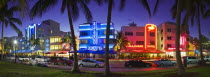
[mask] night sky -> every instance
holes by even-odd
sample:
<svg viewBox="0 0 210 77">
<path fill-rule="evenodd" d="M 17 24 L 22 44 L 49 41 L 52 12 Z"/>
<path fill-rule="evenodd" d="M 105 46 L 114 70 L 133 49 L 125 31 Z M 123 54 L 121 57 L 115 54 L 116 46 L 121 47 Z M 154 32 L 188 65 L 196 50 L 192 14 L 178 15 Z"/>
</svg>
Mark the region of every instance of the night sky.
<svg viewBox="0 0 210 77">
<path fill-rule="evenodd" d="M 119 4 L 120 0 L 113 0 L 115 1 L 115 5 L 113 9 L 112 16 L 112 21 L 114 24 L 116 30 L 120 32 L 121 26 L 125 26 L 132 22 L 138 23 L 137 24 L 137 26 L 143 26 L 146 24 L 152 24 L 159 25 L 164 22 L 167 21 L 175 22 L 175 20 L 173 20 L 170 13 L 170 9 L 172 6 L 174 2 L 173 0 L 160 0 L 163 2 L 161 2 L 157 12 L 156 15 L 149 19 L 149 16 L 146 10 L 135 0 L 127 0 L 126 5 L 123 11 L 119 11 Z M 66 10 L 64 14 L 61 14 L 60 10 L 61 6 L 61 0 L 58 1 L 60 1 L 56 6 L 44 13 L 42 17 L 37 17 L 32 20 L 29 19 L 29 17 L 22 18 L 22 20 L 23 24 L 20 26 L 19 27 L 24 34 L 24 29 L 29 25 L 35 23 L 40 23 L 44 20 L 51 19 L 59 23 L 60 23 L 60 28 L 61 30 L 66 32 L 69 31 L 69 25 L 67 13 Z M 93 21 L 105 23 L 107 19 L 107 8 L 108 4 L 103 4 L 102 6 L 98 6 L 96 3 L 92 2 L 88 5 L 92 13 L 93 17 Z M 210 18 L 203 20 L 201 20 L 202 31 L 206 36 L 210 37 L 208 30 L 210 29 Z M 75 33 L 78 37 L 79 34 L 78 29 L 78 25 L 86 22 L 84 14 L 83 14 L 81 10 L 78 20 L 73 23 L 75 28 Z M 17 36 L 17 34 L 14 30 L 9 27 L 8 26 L 5 30 L 5 32 L 4 36 L 6 37 Z M 195 24 L 194 26 L 190 26 L 190 35 L 194 37 L 198 36 L 197 28 Z M 149 4 L 150 2 L 150 7 L 153 13 L 153 8 L 155 4 L 154 0 L 148 0 Z M 32 7 L 34 3 L 37 0 L 33 0 L 35 1 L 31 3 L 29 3 L 30 7 Z M 16 14 L 16 17 L 20 17 L 19 14 Z"/>
</svg>

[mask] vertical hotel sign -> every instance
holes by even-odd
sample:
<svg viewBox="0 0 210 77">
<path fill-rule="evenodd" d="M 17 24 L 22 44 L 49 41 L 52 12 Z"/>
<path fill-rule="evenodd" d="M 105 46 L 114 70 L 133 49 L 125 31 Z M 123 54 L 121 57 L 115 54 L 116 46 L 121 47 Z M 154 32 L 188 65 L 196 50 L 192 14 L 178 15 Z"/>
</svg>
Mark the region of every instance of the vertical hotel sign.
<svg viewBox="0 0 210 77">
<path fill-rule="evenodd" d="M 145 44 L 144 42 L 145 46 L 145 49 L 157 49 L 157 29 L 156 25 L 152 24 L 146 24 L 145 29 Z"/>
</svg>

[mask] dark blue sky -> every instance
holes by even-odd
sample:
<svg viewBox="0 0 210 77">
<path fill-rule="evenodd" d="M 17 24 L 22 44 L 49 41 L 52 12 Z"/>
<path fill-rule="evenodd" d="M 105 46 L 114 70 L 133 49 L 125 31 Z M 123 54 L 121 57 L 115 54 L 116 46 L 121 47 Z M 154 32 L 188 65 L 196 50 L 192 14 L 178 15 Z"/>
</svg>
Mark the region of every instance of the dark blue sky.
<svg viewBox="0 0 210 77">
<path fill-rule="evenodd" d="M 121 26 L 129 25 L 127 24 L 130 23 L 134 21 L 139 26 L 143 26 L 148 23 L 158 25 L 166 21 L 170 21 L 175 22 L 175 20 L 172 20 L 171 14 L 170 13 L 170 9 L 172 6 L 174 2 L 173 0 L 160 0 L 162 1 L 155 16 L 153 16 L 150 20 L 147 11 L 135 0 L 127 0 L 126 5 L 123 11 L 119 11 L 119 4 L 120 0 L 113 0 L 115 1 L 115 5 L 113 9 L 112 16 L 112 21 L 114 24 L 116 30 L 119 31 L 121 28 Z M 62 14 L 60 13 L 61 1 L 61 0 L 59 0 L 60 2 L 54 7 L 53 7 L 45 13 L 44 13 L 42 17 L 37 17 L 32 20 L 31 20 L 27 17 L 22 19 L 23 24 L 20 26 L 19 27 L 24 34 L 24 29 L 29 25 L 35 23 L 40 23 L 44 20 L 51 19 L 55 21 L 60 23 L 60 28 L 61 30 L 66 32 L 69 31 L 69 24 L 66 11 L 64 12 L 66 13 Z M 105 21 L 106 23 L 107 13 L 107 5 L 109 4 L 103 4 L 102 6 L 98 6 L 96 3 L 92 2 L 88 5 L 92 13 L 94 22 L 95 21 L 104 23 Z M 208 32 L 210 24 L 210 18 L 209 18 L 205 20 L 201 20 L 202 31 L 205 35 L 209 37 L 209 32 Z M 84 15 L 81 10 L 78 20 L 74 22 L 75 32 L 77 36 L 79 34 L 78 29 L 78 25 L 86 22 Z M 5 30 L 5 37 L 17 36 L 17 33 L 9 27 L 8 26 Z M 196 37 L 194 36 L 198 36 L 197 28 L 196 25 L 192 26 L 194 27 L 190 26 L 190 35 Z M 151 10 L 153 10 L 155 0 L 147 0 L 149 1 Z M 33 6 L 34 3 L 30 3 L 30 6 Z M 19 14 L 16 14 L 17 17 L 19 17 Z"/>
</svg>

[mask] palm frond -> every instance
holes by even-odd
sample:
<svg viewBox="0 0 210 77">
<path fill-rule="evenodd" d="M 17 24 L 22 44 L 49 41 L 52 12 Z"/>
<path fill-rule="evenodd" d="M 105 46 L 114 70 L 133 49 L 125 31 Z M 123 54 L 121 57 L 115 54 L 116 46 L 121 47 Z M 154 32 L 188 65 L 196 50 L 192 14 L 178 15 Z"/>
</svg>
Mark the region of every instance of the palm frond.
<svg viewBox="0 0 210 77">
<path fill-rule="evenodd" d="M 41 0 L 37 1 L 30 11 L 30 17 L 32 18 L 36 16 L 40 16 L 41 17 L 43 13 L 47 11 L 47 9 L 48 11 L 50 7 L 54 6 L 57 2 L 59 0 Z"/>
<path fill-rule="evenodd" d="M 61 13 L 64 13 L 65 10 L 67 5 L 67 0 L 63 0 L 62 2 L 61 9 Z"/>
<path fill-rule="evenodd" d="M 79 15 L 79 9 L 77 4 L 75 4 L 71 3 L 74 5 L 71 5 L 71 9 L 69 9 L 73 11 L 70 12 L 72 12 L 72 16 L 74 22 L 75 21 L 78 19 Z"/>
<path fill-rule="evenodd" d="M 10 25 L 18 34 L 22 32 L 21 31 L 14 23 L 10 21 L 9 23 Z"/>
<path fill-rule="evenodd" d="M 157 11 L 159 4 L 160 0 L 156 0 L 155 7 L 153 13 L 153 15 L 155 15 Z"/>
<path fill-rule="evenodd" d="M 92 22 L 93 19 L 92 14 L 90 10 L 84 1 L 81 1 L 81 8 L 85 15 L 87 22 Z"/>
<path fill-rule="evenodd" d="M 121 0 L 120 5 L 120 6 L 119 10 L 122 11 L 123 10 L 125 6 L 126 0 Z"/>
<path fill-rule="evenodd" d="M 151 13 L 149 5 L 147 1 L 148 0 L 138 0 L 139 3 L 143 5 L 143 6 L 147 11 L 149 15 L 150 18 L 152 16 Z"/>
<path fill-rule="evenodd" d="M 22 25 L 22 21 L 18 18 L 9 18 L 10 21 L 14 23 L 17 23 L 18 25 Z"/>
</svg>

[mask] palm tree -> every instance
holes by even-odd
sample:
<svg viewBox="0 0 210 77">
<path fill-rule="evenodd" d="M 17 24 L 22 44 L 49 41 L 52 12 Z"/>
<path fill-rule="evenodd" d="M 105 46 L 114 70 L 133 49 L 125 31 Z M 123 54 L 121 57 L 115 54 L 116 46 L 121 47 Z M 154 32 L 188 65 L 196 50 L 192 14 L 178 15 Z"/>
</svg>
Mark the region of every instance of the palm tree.
<svg viewBox="0 0 210 77">
<path fill-rule="evenodd" d="M 22 23 L 20 19 L 18 18 L 14 18 L 13 16 L 14 14 L 13 13 L 20 10 L 19 9 L 19 8 L 15 6 L 13 6 L 9 8 L 8 9 L 8 5 L 3 6 L 0 10 L 0 22 L 2 25 L 2 37 L 1 35 L 2 39 L 2 45 L 1 43 L 2 47 L 2 51 L 1 55 L 2 53 L 1 59 L 3 60 L 4 45 L 4 26 L 9 27 L 7 26 L 11 26 L 17 33 L 21 33 L 21 32 L 16 25 L 16 24 L 21 25 L 22 25 Z"/>
<path fill-rule="evenodd" d="M 108 12 L 107 18 L 107 22 L 106 33 L 107 31 L 106 35 L 106 39 L 105 54 L 105 68 L 104 75 L 106 76 L 110 74 L 109 61 L 109 56 L 108 58 L 109 52 L 108 54 L 109 50 L 109 42 L 107 42 L 111 39 L 109 38 L 110 32 L 110 28 L 111 20 L 112 10 L 114 2 L 113 0 L 108 0 Z M 149 14 L 149 17 L 151 17 L 151 14 L 149 6 L 147 0 L 136 0 L 143 5 L 145 7 Z M 125 1 L 127 0 L 121 0 L 120 5 L 120 10 L 123 10 L 124 5 L 125 7 Z M 106 1 L 107 1 L 107 0 L 104 0 Z"/>
<path fill-rule="evenodd" d="M 39 38 L 35 38 L 33 34 L 32 37 L 26 42 L 28 42 L 27 45 L 28 47 L 26 48 L 30 48 L 28 49 L 32 50 L 31 55 L 32 57 L 32 53 L 35 48 L 35 47 L 40 45 L 40 39 Z"/>
<path fill-rule="evenodd" d="M 177 7 L 176 11 L 177 9 L 176 14 L 176 26 L 177 24 L 176 31 L 176 36 L 175 34 L 176 38 L 175 42 L 176 50 L 176 57 L 178 68 L 178 75 L 182 76 L 183 75 L 185 74 L 185 70 L 182 64 L 181 56 L 180 51 L 179 47 L 180 49 L 180 27 L 181 15 L 182 1 L 183 0 L 177 0 Z"/>
<path fill-rule="evenodd" d="M 116 37 L 116 42 L 114 46 L 114 50 L 118 52 L 119 52 L 123 49 L 127 50 L 126 49 L 126 47 L 129 43 L 128 38 L 127 40 L 127 36 L 126 38 L 122 31 L 118 31 L 120 32 L 117 32 Z"/>
<path fill-rule="evenodd" d="M 72 39 L 72 44 L 74 52 L 74 62 L 72 72 L 80 72 L 78 65 L 77 52 L 77 50 L 75 38 L 76 38 L 75 35 L 74 31 L 73 20 L 76 20 L 78 18 L 79 14 L 79 8 L 83 10 L 82 11 L 85 13 L 86 19 L 89 22 L 93 21 L 92 20 L 92 16 L 91 12 L 88 7 L 87 4 L 87 3 L 91 2 L 88 0 L 62 0 L 61 11 L 63 14 L 65 10 L 67 10 L 68 16 L 70 27 Z M 55 6 L 56 3 L 58 3 L 58 0 L 40 0 L 35 3 L 35 4 L 32 8 L 30 12 L 30 16 L 34 17 L 38 15 L 41 16 L 42 16 L 42 13 L 48 11 L 51 6 Z M 80 4 L 80 8 L 79 6 Z"/>
<path fill-rule="evenodd" d="M 69 60 L 70 58 L 70 52 L 72 44 L 72 40 L 71 42 L 72 39 L 71 36 L 67 33 L 68 34 L 64 35 L 62 39 L 61 38 L 62 43 L 68 43 L 69 45 L 69 49 L 70 47 L 69 52 Z"/>
<path fill-rule="evenodd" d="M 201 14 L 203 18 L 206 18 L 210 16 L 204 15 L 209 13 L 210 14 L 209 12 L 204 13 L 205 11 L 205 7 L 207 7 L 206 3 L 204 3 L 204 0 L 191 0 L 191 7 L 193 7 L 193 9 L 188 10 L 190 11 L 188 15 L 192 16 L 191 17 L 191 21 L 192 19 L 191 23 L 193 24 L 194 23 L 194 19 L 196 19 L 197 23 L 198 31 L 199 39 L 199 43 L 200 49 L 199 47 L 201 60 L 201 65 L 205 65 L 206 64 L 204 60 L 203 51 L 202 41 L 203 39 L 202 40 L 201 26 L 200 24 Z M 208 4 L 209 6 L 210 4 L 210 3 Z M 210 10 L 209 8 L 208 10 Z"/>
<path fill-rule="evenodd" d="M 185 0 L 183 4 L 181 4 L 185 7 L 182 8 L 182 11 L 186 10 L 187 11 L 185 16 L 184 17 L 183 22 L 183 26 L 186 26 L 185 29 L 188 29 L 188 23 L 189 19 L 191 19 L 191 23 L 193 26 L 195 22 L 193 21 L 195 20 L 197 21 L 198 33 L 199 37 L 199 41 L 203 40 L 202 39 L 201 29 L 200 26 L 201 26 L 200 23 L 201 15 L 204 19 L 205 18 L 209 17 L 210 11 L 210 10 L 209 8 L 206 12 L 206 9 L 207 5 L 210 5 L 209 0 Z M 200 53 L 201 60 L 201 64 L 204 65 L 205 65 L 205 62 L 203 58 L 202 43 L 203 42 L 199 42 L 199 47 L 200 45 L 199 49 L 201 54 Z M 176 11 L 175 9 L 174 11 Z"/>
</svg>

